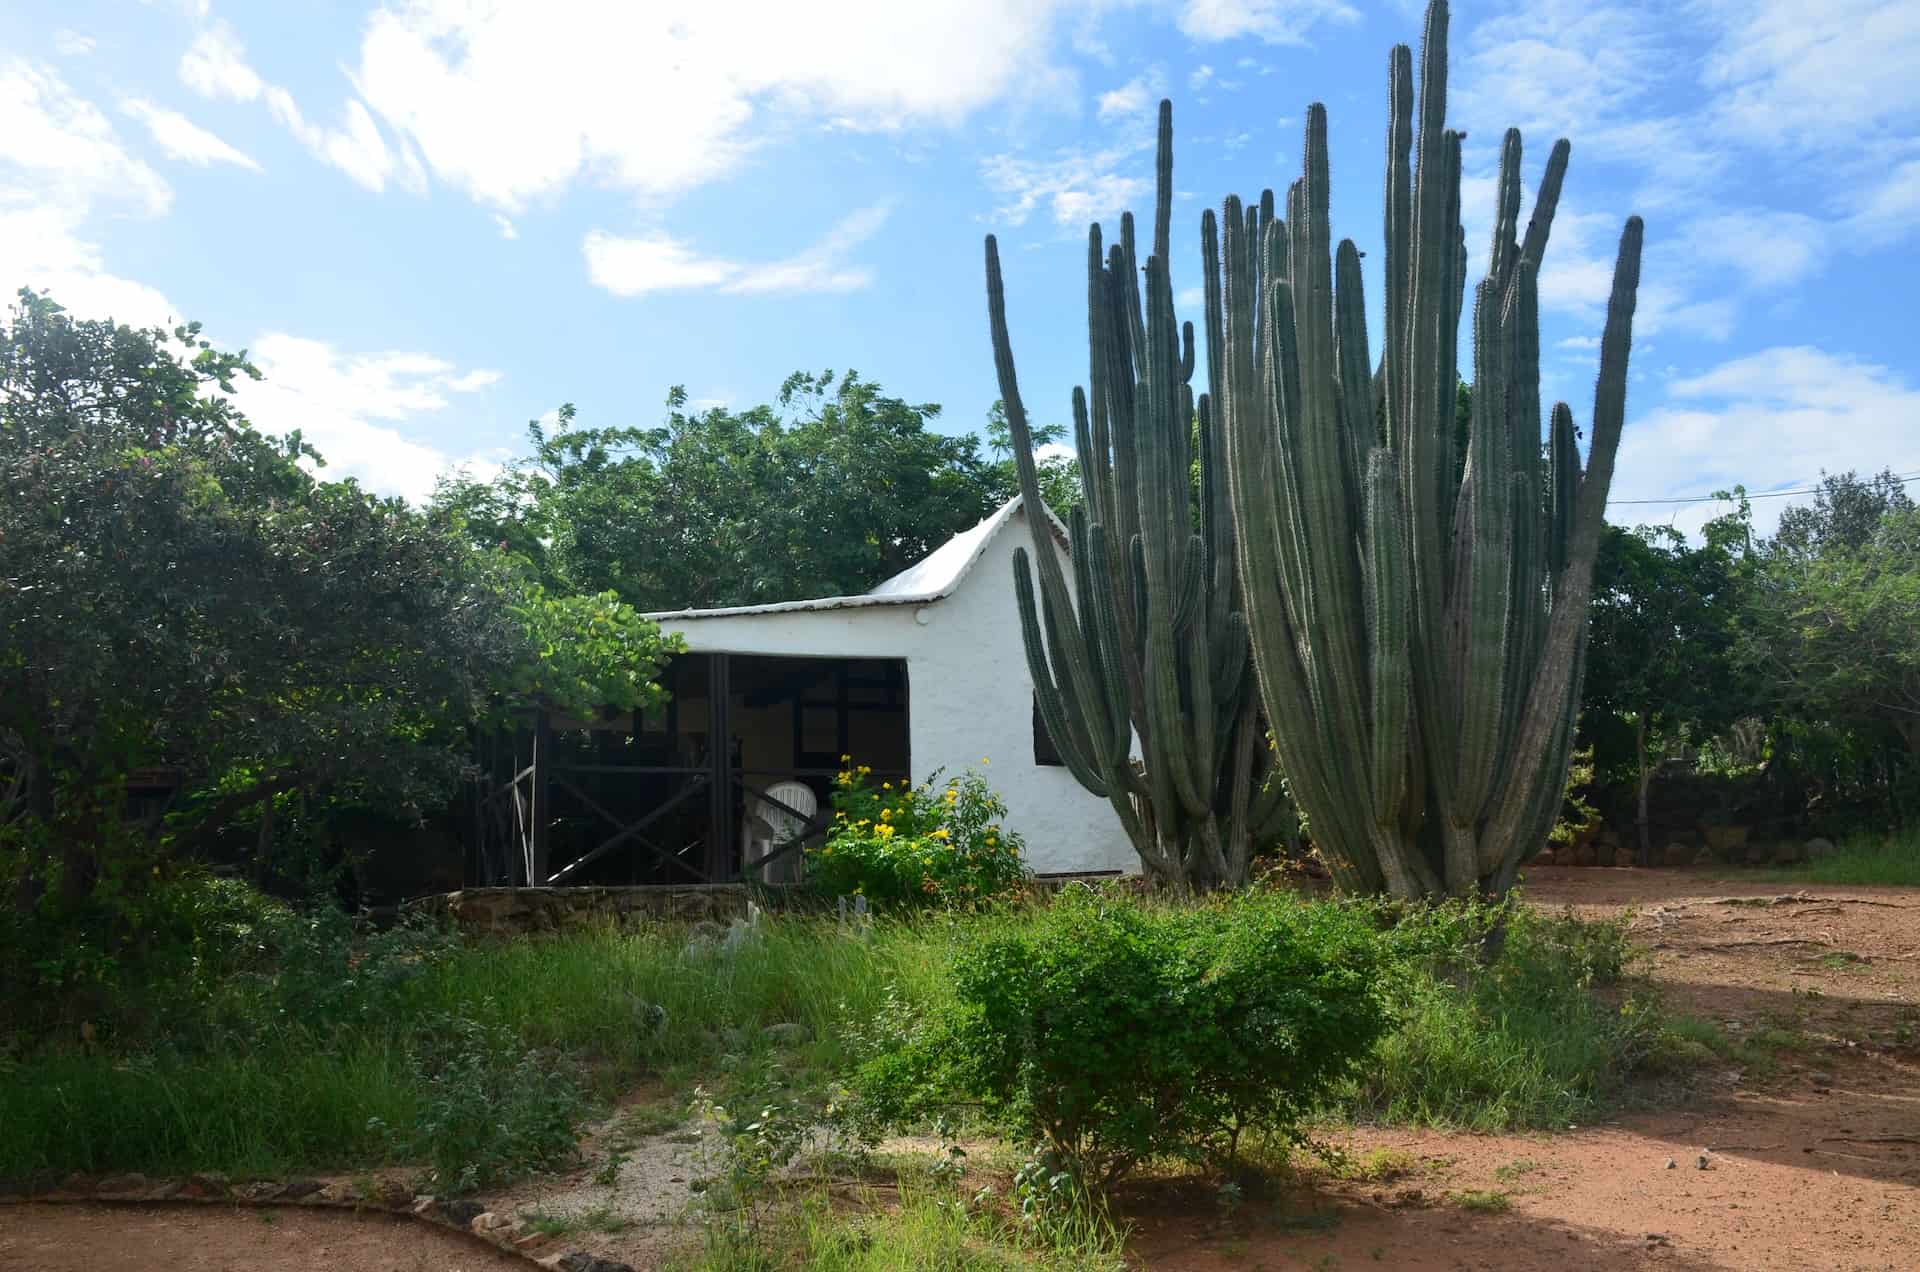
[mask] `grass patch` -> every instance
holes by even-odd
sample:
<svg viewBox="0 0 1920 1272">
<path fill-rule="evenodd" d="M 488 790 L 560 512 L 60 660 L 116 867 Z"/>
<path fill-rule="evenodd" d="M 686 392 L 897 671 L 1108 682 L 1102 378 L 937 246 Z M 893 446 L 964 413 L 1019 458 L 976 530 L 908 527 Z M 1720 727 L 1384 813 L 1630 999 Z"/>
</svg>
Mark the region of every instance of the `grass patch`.
<svg viewBox="0 0 1920 1272">
<path fill-rule="evenodd" d="M 878 1209 L 873 1198 L 862 1198 L 862 1209 L 851 1214 L 824 1195 L 809 1197 L 750 1230 L 728 1227 L 710 1227 L 702 1247 L 667 1263 L 672 1272 L 770 1272 L 774 1269 L 806 1268 L 813 1272 L 896 1272 L 900 1269 L 936 1269 L 940 1272 L 1003 1272 L 1039 1268 L 1060 1272 L 1118 1272 L 1125 1267 L 1125 1233 L 1102 1214 L 1092 1212 L 1056 1217 L 1044 1224 L 1024 1224 L 995 1206 L 970 1204 L 954 1192 L 935 1190 L 904 1190 L 895 1209 Z"/>
<path fill-rule="evenodd" d="M 1501 1190 L 1464 1190 L 1449 1194 L 1449 1200 L 1462 1209 L 1479 1213 L 1495 1214 L 1508 1212 L 1512 1206 L 1511 1195 Z"/>
<path fill-rule="evenodd" d="M 583 1211 L 562 1213 L 536 1209 L 522 1213 L 521 1217 L 530 1230 L 552 1237 L 558 1237 L 581 1233 L 616 1234 L 631 1226 L 630 1221 L 607 1206 L 598 1206 Z"/>
<path fill-rule="evenodd" d="M 1412 1153 L 1397 1149 L 1381 1148 L 1356 1156 L 1344 1156 L 1335 1160 L 1331 1172 L 1337 1178 L 1372 1184 L 1386 1183 L 1417 1173 L 1422 1167 L 1422 1161 Z"/>
<path fill-rule="evenodd" d="M 67 1010 L 72 1018 L 33 1022 L 0 1045 L 0 1178 L 134 1171 L 157 1175 L 211 1169 L 239 1177 L 408 1165 L 430 1166 L 436 1192 L 478 1187 L 566 1160 L 581 1122 L 643 1082 L 669 1092 L 704 1084 L 730 1103 L 822 1095 L 876 1044 L 875 1021 L 950 1003 L 955 953 L 1032 926 L 1032 910 L 878 922 L 862 935 L 826 919 L 780 918 L 734 953 L 689 948 L 684 930 L 592 928 L 506 943 L 468 943 L 434 932 L 365 933 L 338 915 L 260 904 L 258 913 L 196 943 L 191 964 Z M 1396 1022 L 1362 1066 L 1315 1111 L 1316 1118 L 1495 1129 L 1553 1128 L 1591 1118 L 1642 1060 L 1767 1051 L 1685 1022 L 1665 1024 L 1625 978 L 1625 928 L 1514 908 L 1504 949 L 1490 964 L 1479 956 L 1492 911 L 1457 907 L 1401 912 L 1377 906 L 1393 962 L 1385 978 Z M 680 1108 L 654 1103 L 629 1107 L 615 1126 L 608 1175 L 635 1140 L 680 1126 Z M 804 1240 L 830 1242 L 824 1216 Z M 911 1222 L 936 1224 L 924 1206 Z"/>
<path fill-rule="evenodd" d="M 1651 1048 L 1660 1028 L 1658 1007 L 1628 982 L 1630 952 L 1624 922 L 1587 922 L 1516 906 L 1510 915 L 1505 946 L 1489 965 L 1477 957 L 1485 928 L 1496 919 L 1490 911 L 1447 908 L 1408 917 L 1394 933 L 1406 948 L 1392 986 L 1401 1018 L 1359 1076 L 1345 1083 L 1325 1114 L 1352 1120 L 1498 1131 L 1564 1128 L 1591 1119 L 1615 1094 Z"/>
<path fill-rule="evenodd" d="M 1754 881 L 1810 884 L 1906 887 L 1920 887 L 1920 830 L 1890 835 L 1857 835 L 1840 842 L 1834 855 L 1793 866 L 1739 871 L 1728 876 Z"/>
</svg>

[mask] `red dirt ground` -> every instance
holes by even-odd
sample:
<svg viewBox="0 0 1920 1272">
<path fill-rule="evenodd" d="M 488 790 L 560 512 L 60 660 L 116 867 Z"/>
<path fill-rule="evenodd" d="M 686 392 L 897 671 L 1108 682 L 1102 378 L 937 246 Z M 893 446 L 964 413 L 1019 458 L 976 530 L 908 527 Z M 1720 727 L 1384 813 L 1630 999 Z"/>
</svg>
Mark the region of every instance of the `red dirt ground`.
<svg viewBox="0 0 1920 1272">
<path fill-rule="evenodd" d="M 1732 1033 L 1788 1028 L 1808 1039 L 1767 1076 L 1709 1066 L 1686 1095 L 1600 1125 L 1547 1137 L 1363 1131 L 1350 1136 L 1350 1151 L 1397 1150 L 1424 1162 L 1401 1178 L 1373 1185 L 1327 1183 L 1220 1218 L 1210 1198 L 1139 1208 L 1135 1252 L 1154 1269 L 1402 1268 L 1407 1269 L 1920 1269 L 1920 890 L 1811 886 L 1802 892 L 1682 871 L 1546 868 L 1530 872 L 1529 899 L 1593 916 L 1632 911 L 1635 939 L 1651 953 L 1651 974 L 1675 1008 L 1712 1019 Z M 1449 1194 L 1505 1191 L 1511 1209 L 1495 1214 L 1465 1210 Z"/>
<path fill-rule="evenodd" d="M 1593 916 L 1630 912 L 1654 980 L 1676 1009 L 1709 1018 L 1730 1033 L 1797 1039 L 1770 1072 L 1745 1072 L 1704 1060 L 1684 1093 L 1649 1096 L 1644 1109 L 1553 1136 L 1499 1136 L 1363 1130 L 1345 1142 L 1356 1156 L 1387 1148 L 1403 1155 L 1408 1169 L 1370 1184 L 1319 1179 L 1276 1199 L 1251 1200 L 1223 1217 L 1210 1191 L 1168 1188 L 1128 1200 L 1140 1266 L 1201 1272 L 1295 1269 L 1756 1269 L 1920 1269 L 1920 889 L 1760 885 L 1688 871 L 1546 868 L 1530 872 L 1529 899 Z M 199 1272 L 488 1272 L 521 1264 L 448 1235 L 379 1218 L 280 1210 L 270 1224 L 258 1212 L 218 1209 L 140 1210 L 45 1206 L 0 1209 L 0 1267 L 65 1272 L 176 1268 Z M 1459 1193 L 1505 1193 L 1508 1210 L 1494 1214 L 1461 1205 Z"/>
<path fill-rule="evenodd" d="M 390 1217 L 287 1208 L 254 1210 L 206 1205 L 146 1207 L 87 1205 L 0 1206 L 0 1268 L 12 1272 L 295 1272 L 525 1272 L 528 1263 L 452 1233 Z"/>
</svg>

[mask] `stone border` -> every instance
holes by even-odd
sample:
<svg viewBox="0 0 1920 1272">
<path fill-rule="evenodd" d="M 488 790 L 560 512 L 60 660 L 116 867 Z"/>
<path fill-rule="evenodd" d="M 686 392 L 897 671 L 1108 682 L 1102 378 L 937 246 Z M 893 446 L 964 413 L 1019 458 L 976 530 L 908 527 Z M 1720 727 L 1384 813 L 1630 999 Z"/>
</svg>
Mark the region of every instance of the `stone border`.
<svg viewBox="0 0 1920 1272">
<path fill-rule="evenodd" d="M 530 1266 L 567 1272 L 636 1272 L 628 1263 L 604 1259 L 581 1250 L 536 1254 L 557 1239 L 533 1231 L 519 1218 L 490 1211 L 477 1200 L 419 1194 L 395 1180 L 375 1180 L 370 1189 L 352 1181 L 300 1177 L 282 1181 L 256 1180 L 234 1184 L 224 1174 L 198 1173 L 181 1178 L 155 1180 L 134 1172 L 97 1177 L 74 1174 L 52 1186 L 0 1181 L 0 1204 L 219 1205 L 254 1208 L 299 1207 L 379 1214 L 448 1231 L 525 1261 Z"/>
</svg>

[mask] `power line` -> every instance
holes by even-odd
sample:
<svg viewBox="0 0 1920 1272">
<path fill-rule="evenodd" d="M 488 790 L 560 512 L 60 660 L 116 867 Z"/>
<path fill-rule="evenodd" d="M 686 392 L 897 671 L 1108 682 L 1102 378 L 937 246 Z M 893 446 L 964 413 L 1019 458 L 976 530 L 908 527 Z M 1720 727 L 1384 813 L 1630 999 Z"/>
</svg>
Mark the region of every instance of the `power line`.
<svg viewBox="0 0 1920 1272">
<path fill-rule="evenodd" d="M 1712 495 L 1664 499 L 1609 500 L 1609 506 L 1642 505 L 1666 505 L 1705 502 L 1729 502 L 1732 496 Z M 1811 487 L 1802 489 L 1749 493 L 1745 497 L 1750 500 L 1820 493 L 1823 487 Z M 1920 479 L 1920 471 L 1895 477 L 1896 484 L 1905 485 Z"/>
</svg>

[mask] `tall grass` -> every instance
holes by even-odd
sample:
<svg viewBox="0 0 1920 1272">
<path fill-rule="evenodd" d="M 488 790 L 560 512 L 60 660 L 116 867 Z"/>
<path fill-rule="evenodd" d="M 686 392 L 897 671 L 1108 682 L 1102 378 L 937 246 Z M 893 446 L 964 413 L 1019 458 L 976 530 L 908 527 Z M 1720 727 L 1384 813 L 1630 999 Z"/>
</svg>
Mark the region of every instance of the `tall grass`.
<svg viewBox="0 0 1920 1272">
<path fill-rule="evenodd" d="M 1741 873 L 1739 877 L 1770 882 L 1902 887 L 1920 887 L 1920 830 L 1910 830 L 1889 835 L 1857 835 L 1844 840 L 1832 855 L 1793 866 Z"/>
<path fill-rule="evenodd" d="M 1030 912 L 1011 910 L 978 916 L 878 923 L 862 934 L 821 918 L 773 919 L 736 951 L 690 948 L 684 930 L 595 928 L 508 943 L 468 943 L 420 933 L 366 938 L 330 918 L 284 915 L 265 923 L 292 925 L 266 941 L 252 927 L 231 961 L 203 948 L 190 978 L 130 986 L 122 1016 L 98 1018 L 91 1042 L 68 1028 L 0 1043 L 0 1178 L 71 1172 L 221 1170 L 238 1176 L 430 1163 L 444 1189 L 472 1187 L 551 1161 L 571 1145 L 570 1129 L 615 1094 L 646 1080 L 679 1090 L 760 1073 L 817 1090 L 849 1065 L 890 997 L 912 1009 L 940 999 L 958 946 L 1031 921 Z M 1394 929 L 1397 1024 L 1366 1068 L 1325 1109 L 1327 1116 L 1496 1129 L 1559 1126 L 1591 1116 L 1644 1045 L 1651 1016 L 1615 990 L 1626 945 L 1621 931 L 1521 910 L 1499 961 L 1479 965 L 1485 919 L 1450 910 L 1403 918 Z M 803 1026 L 802 1041 L 763 1034 L 774 1023 Z"/>
</svg>

